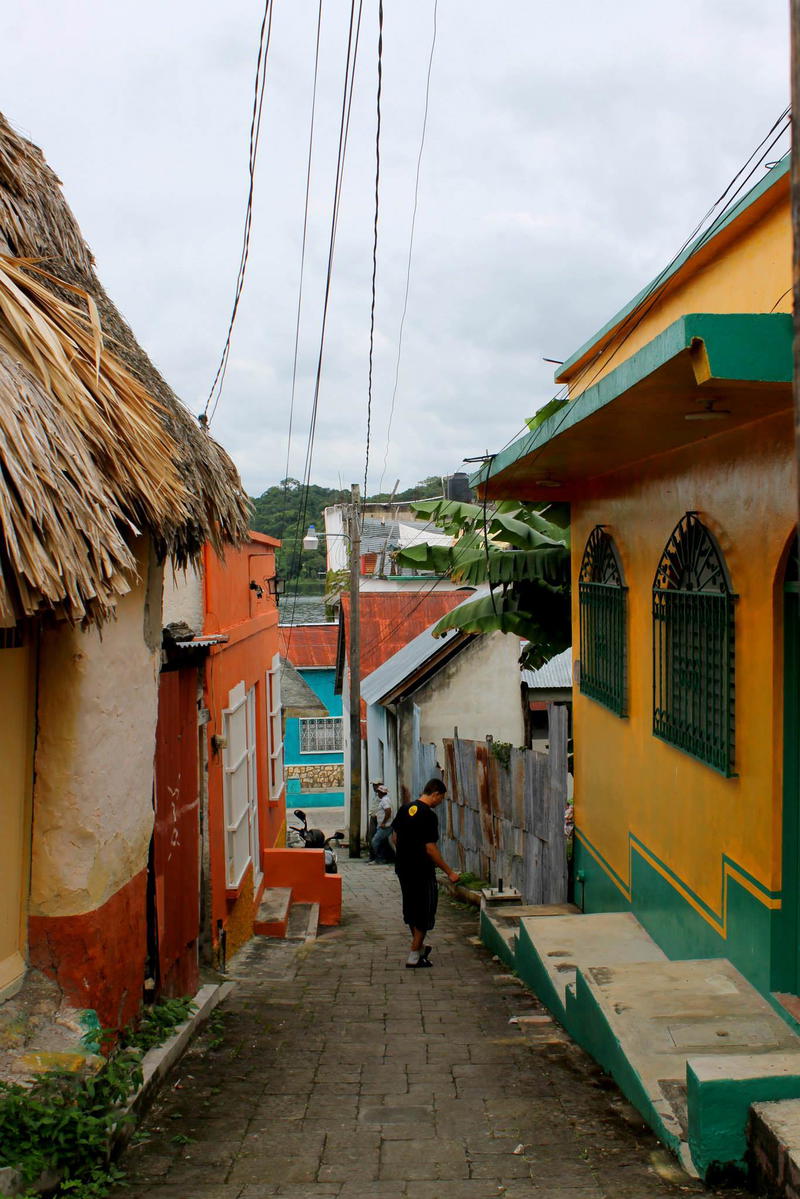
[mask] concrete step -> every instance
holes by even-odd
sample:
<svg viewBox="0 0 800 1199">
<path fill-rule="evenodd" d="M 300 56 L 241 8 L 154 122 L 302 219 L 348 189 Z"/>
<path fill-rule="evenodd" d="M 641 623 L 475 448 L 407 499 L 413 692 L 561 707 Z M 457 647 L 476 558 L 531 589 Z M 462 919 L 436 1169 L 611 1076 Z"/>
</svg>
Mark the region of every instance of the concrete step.
<svg viewBox="0 0 800 1199">
<path fill-rule="evenodd" d="M 759 1191 L 775 1199 L 800 1199 L 800 1098 L 781 1101 L 757 1103 L 751 1107 L 748 1131 L 752 1179 Z"/>
<path fill-rule="evenodd" d="M 573 1000 L 568 1002 L 568 1023 L 580 1029 L 580 1041 L 615 1079 L 634 1105 L 684 1162 L 703 1177 L 718 1163 L 745 1168 L 747 1111 L 752 1101 L 800 1094 L 800 1040 L 768 1003 L 725 958 L 682 961 L 654 961 L 580 967 Z"/>
<path fill-rule="evenodd" d="M 307 941 L 316 939 L 319 921 L 319 903 L 294 903 L 291 907 L 288 918 L 285 936 L 287 940 Z"/>
<path fill-rule="evenodd" d="M 481 904 L 480 931 L 483 942 L 489 948 L 507 965 L 514 966 L 516 954 L 518 932 L 521 920 L 525 917 L 538 918 L 580 914 L 580 910 L 572 904 L 534 905 L 524 905 L 521 901 L 488 899 L 485 891 Z"/>
<path fill-rule="evenodd" d="M 520 973 L 563 1023 L 567 1022 L 566 999 L 568 988 L 574 988 L 577 969 L 585 970 L 591 966 L 617 966 L 626 963 L 651 962 L 666 962 L 667 958 L 631 912 L 571 915 L 555 915 L 548 921 L 524 915 L 520 921 L 518 963 Z"/>
<path fill-rule="evenodd" d="M 253 930 L 255 934 L 273 937 L 285 937 L 292 897 L 292 889 L 288 887 L 267 887 L 264 891 L 253 925 Z"/>
</svg>

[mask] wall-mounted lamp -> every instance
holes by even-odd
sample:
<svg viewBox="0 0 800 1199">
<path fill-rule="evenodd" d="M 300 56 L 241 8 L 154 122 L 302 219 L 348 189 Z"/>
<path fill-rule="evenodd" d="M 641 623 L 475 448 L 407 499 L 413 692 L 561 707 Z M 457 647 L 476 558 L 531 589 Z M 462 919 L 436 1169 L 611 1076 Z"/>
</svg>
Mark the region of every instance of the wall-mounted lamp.
<svg viewBox="0 0 800 1199">
<path fill-rule="evenodd" d="M 285 580 L 277 576 L 273 576 L 265 579 L 267 585 L 268 593 L 274 597 L 279 597 L 285 594 Z"/>
<path fill-rule="evenodd" d="M 319 543 L 319 539 L 316 533 L 315 526 L 310 524 L 307 532 L 302 541 L 302 547 L 304 551 L 314 551 L 318 549 Z"/>
</svg>

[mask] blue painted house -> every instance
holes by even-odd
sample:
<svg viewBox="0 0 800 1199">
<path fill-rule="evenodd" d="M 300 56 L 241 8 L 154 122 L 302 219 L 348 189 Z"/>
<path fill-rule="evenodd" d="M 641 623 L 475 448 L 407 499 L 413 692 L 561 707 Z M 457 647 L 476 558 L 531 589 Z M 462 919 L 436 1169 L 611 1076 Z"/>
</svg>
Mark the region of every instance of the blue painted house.
<svg viewBox="0 0 800 1199">
<path fill-rule="evenodd" d="M 320 715 L 297 716 L 286 714 L 284 734 L 284 757 L 288 808 L 344 806 L 344 769 L 342 697 L 334 692 L 338 631 L 338 623 L 280 626 L 281 655 L 293 666 L 321 703 Z"/>
</svg>

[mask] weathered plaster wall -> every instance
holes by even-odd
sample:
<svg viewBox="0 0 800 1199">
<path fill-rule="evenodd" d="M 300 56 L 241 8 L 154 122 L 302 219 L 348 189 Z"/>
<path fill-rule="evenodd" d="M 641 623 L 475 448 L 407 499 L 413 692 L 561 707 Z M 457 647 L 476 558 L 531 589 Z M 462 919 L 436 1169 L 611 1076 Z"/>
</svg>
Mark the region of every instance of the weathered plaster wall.
<svg viewBox="0 0 800 1199">
<path fill-rule="evenodd" d="M 137 559 L 142 580 L 118 605 L 117 617 L 100 632 L 59 627 L 44 632 L 41 643 L 35 776 L 31 890 L 31 913 L 38 916 L 61 917 L 91 912 L 104 904 L 145 868 L 153 822 L 152 796 L 159 656 L 156 634 L 160 621 L 161 570 L 149 559 L 148 547 L 141 542 Z"/>
<path fill-rule="evenodd" d="M 422 742 L 435 743 L 439 751 L 438 761 L 443 764 L 443 740 L 452 736 L 457 725 L 461 739 L 484 740 L 487 736 L 519 746 L 524 744 L 524 717 L 521 700 L 519 659 L 520 641 L 518 636 L 498 632 L 478 638 L 452 659 L 402 705 L 399 763 L 401 795 L 412 786 L 411 703 L 416 704 L 420 711 L 420 730 Z"/>
<path fill-rule="evenodd" d="M 164 572 L 163 625 L 183 621 L 198 635 L 203 632 L 204 622 L 203 575 L 201 565 L 196 568 L 190 566 L 184 571 L 175 571 L 169 565 Z"/>
</svg>

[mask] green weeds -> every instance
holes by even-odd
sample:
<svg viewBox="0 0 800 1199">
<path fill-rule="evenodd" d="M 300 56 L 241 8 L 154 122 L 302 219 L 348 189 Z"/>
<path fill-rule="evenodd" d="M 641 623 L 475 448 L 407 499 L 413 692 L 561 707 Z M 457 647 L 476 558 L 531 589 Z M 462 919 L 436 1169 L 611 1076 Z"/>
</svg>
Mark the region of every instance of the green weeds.
<svg viewBox="0 0 800 1199">
<path fill-rule="evenodd" d="M 101 1042 L 109 1051 L 107 1059 L 94 1075 L 52 1070 L 37 1076 L 30 1086 L 0 1082 L 0 1166 L 17 1169 L 26 1184 L 34 1184 L 43 1174 L 52 1174 L 59 1178 L 56 1195 L 76 1199 L 100 1199 L 124 1174 L 110 1161 L 114 1140 L 135 1118 L 126 1112 L 127 1103 L 142 1082 L 141 1054 L 164 1041 L 195 1008 L 190 998 L 170 999 L 148 1008 L 134 1027 L 101 1030 Z M 27 1194 L 38 1194 L 34 1187 Z"/>
</svg>

